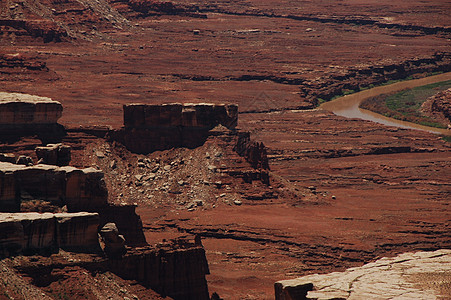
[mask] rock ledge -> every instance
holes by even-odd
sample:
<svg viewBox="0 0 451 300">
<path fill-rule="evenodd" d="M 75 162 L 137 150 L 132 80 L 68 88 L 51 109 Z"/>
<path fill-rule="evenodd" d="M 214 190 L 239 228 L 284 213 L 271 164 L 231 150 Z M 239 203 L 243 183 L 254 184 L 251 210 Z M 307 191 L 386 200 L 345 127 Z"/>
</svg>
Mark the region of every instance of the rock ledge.
<svg viewBox="0 0 451 300">
<path fill-rule="evenodd" d="M 444 249 L 430 252 L 405 253 L 393 258 L 383 258 L 372 263 L 367 264 L 361 267 L 351 268 L 343 272 L 337 272 L 321 275 L 315 274 L 291 280 L 284 280 L 275 283 L 275 300 L 307 299 L 426 299 L 444 299 L 451 296 L 451 250 Z"/>
</svg>

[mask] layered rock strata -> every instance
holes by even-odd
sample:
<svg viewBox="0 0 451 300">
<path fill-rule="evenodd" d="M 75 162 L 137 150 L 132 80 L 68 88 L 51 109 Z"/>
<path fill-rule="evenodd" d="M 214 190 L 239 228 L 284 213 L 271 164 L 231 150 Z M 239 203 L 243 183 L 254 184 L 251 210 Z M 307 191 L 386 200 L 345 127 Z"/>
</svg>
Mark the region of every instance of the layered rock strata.
<svg viewBox="0 0 451 300">
<path fill-rule="evenodd" d="M 191 104 L 170 103 L 172 104 L 155 105 L 133 104 L 124 105 L 124 128 L 119 131 L 110 133 L 113 139 L 119 140 L 130 150 L 137 153 L 148 153 L 157 150 L 169 149 L 175 147 L 186 147 L 193 148 L 202 145 L 205 141 L 208 135 L 208 131 L 218 125 L 222 125 L 230 129 L 236 128 L 238 117 L 238 109 L 237 105 L 211 104 L 207 103 Z"/>
<path fill-rule="evenodd" d="M 61 166 L 67 166 L 71 159 L 71 147 L 60 143 L 56 144 L 49 144 L 45 146 L 36 147 L 36 154 L 38 158 L 41 163 L 46 164 Z"/>
<path fill-rule="evenodd" d="M 99 224 L 99 217 L 97 213 L 92 213 L 81 212 L 77 213 L 56 213 L 58 214 L 46 213 L 42 214 L 36 213 L 0 213 L 0 257 L 5 257 L 22 254 L 30 254 L 39 253 L 43 254 L 55 252 L 60 248 L 73 251 L 83 250 L 84 252 L 97 251 L 99 247 L 97 231 Z"/>
<path fill-rule="evenodd" d="M 108 264 L 108 268 L 123 278 L 136 280 L 146 286 L 154 290 L 163 296 L 168 296 L 174 299 L 199 300 L 209 299 L 208 286 L 204 275 L 210 274 L 204 248 L 200 245 L 186 239 L 179 239 L 171 243 L 160 244 L 155 248 L 143 248 L 134 250 L 128 253 L 121 259 L 110 260 Z"/>
<path fill-rule="evenodd" d="M 42 164 L 28 167 L 23 165 L 17 165 L 0 161 L 0 211 L 7 212 L 19 211 L 21 203 L 24 199 L 33 200 L 43 200 L 60 207 L 67 205 L 69 212 L 86 211 L 96 211 L 96 209 L 107 205 L 107 190 L 103 178 L 103 173 L 93 168 L 82 169 L 78 169 L 74 167 L 60 167 Z"/>
<path fill-rule="evenodd" d="M 47 142 L 55 140 L 64 134 L 64 128 L 56 122 L 62 115 L 63 107 L 60 103 L 49 98 L 25 94 L 0 92 L 0 140 L 14 139 L 19 136 L 32 135 L 37 135 Z"/>
<path fill-rule="evenodd" d="M 311 275 L 291 280 L 284 280 L 275 283 L 275 300 L 311 299 L 412 299 L 444 299 L 451 296 L 451 279 L 450 275 L 451 265 L 451 250 L 445 249 L 432 252 L 405 253 L 393 258 L 383 258 L 372 263 L 367 264 L 361 267 L 351 268 L 343 272 L 337 272 L 321 275 Z"/>
<path fill-rule="evenodd" d="M 13 125 L 36 124 L 55 124 L 62 115 L 62 104 L 47 97 L 42 97 L 25 94 L 0 92 L 0 125 Z"/>
</svg>

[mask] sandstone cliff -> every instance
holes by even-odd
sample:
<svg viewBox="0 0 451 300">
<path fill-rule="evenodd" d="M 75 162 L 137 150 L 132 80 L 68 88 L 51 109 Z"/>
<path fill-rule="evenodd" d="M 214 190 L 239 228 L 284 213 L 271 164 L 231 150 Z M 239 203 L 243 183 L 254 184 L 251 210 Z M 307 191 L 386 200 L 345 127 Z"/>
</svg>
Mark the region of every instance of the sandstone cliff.
<svg viewBox="0 0 451 300">
<path fill-rule="evenodd" d="M 175 147 L 186 147 L 193 148 L 202 145 L 205 141 L 208 135 L 208 131 L 218 125 L 222 125 L 233 130 L 236 127 L 238 119 L 238 109 L 237 105 L 211 104 L 207 103 L 193 104 L 187 104 L 173 103 L 171 104 L 156 105 L 134 104 L 124 105 L 124 129 L 110 133 L 110 137 L 121 142 L 130 150 L 137 153 L 148 153 L 158 150 L 169 149 Z"/>
<path fill-rule="evenodd" d="M 108 193 L 103 178 L 103 172 L 92 168 L 80 169 L 72 167 L 60 167 L 42 164 L 28 167 L 23 165 L 18 165 L 4 162 L 0 162 L 0 211 L 7 212 L 20 211 L 20 206 L 22 201 L 31 200 L 44 200 L 49 202 L 53 205 L 60 207 L 67 205 L 69 212 L 84 211 L 94 211 L 100 207 L 106 206 Z"/>
<path fill-rule="evenodd" d="M 49 98 L 25 94 L 0 92 L 0 140 L 16 139 L 17 137 L 31 135 L 37 135 L 43 140 L 47 142 L 53 141 L 64 135 L 64 128 L 57 123 L 62 114 L 63 108 L 60 103 Z"/>
<path fill-rule="evenodd" d="M 99 216 L 95 213 L 89 213 L 82 212 L 78 213 L 60 213 L 56 214 L 46 213 L 42 214 L 36 213 L 0 213 L 0 257 L 6 257 L 21 254 L 30 254 L 37 253 L 46 254 L 54 252 L 61 248 L 72 251 L 81 250 L 85 252 L 96 251 L 99 249 L 97 232 L 99 223 Z"/>
<path fill-rule="evenodd" d="M 24 94 L 14 93 L 8 93 L 0 92 L 0 125 L 12 125 L 35 124 L 52 124 L 57 123 L 58 119 L 62 116 L 62 105 L 58 102 L 46 97 L 42 97 Z"/>
<path fill-rule="evenodd" d="M 161 244 L 155 248 L 148 248 L 136 250 L 128 254 L 121 259 L 109 261 L 109 269 L 124 278 L 136 280 L 146 286 L 158 292 L 163 296 L 168 296 L 174 299 L 199 300 L 209 299 L 208 289 L 205 275 L 209 273 L 208 263 L 202 245 L 197 245 L 185 239 L 179 239 L 173 244 Z"/>
</svg>

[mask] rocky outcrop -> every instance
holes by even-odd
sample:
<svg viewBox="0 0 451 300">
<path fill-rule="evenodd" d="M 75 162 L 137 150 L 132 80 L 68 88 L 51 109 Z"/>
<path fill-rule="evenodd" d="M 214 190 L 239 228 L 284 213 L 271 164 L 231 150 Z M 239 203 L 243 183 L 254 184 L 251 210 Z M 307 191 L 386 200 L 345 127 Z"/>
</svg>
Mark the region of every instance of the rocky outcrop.
<svg viewBox="0 0 451 300">
<path fill-rule="evenodd" d="M 37 135 L 44 141 L 49 142 L 56 140 L 65 134 L 64 127 L 56 123 L 62 114 L 62 105 L 58 102 L 46 97 L 42 97 L 25 94 L 0 92 L 0 140 L 13 140 L 20 136 Z"/>
<path fill-rule="evenodd" d="M 49 144 L 45 146 L 36 147 L 36 154 L 40 162 L 44 164 L 54 165 L 61 166 L 67 166 L 71 159 L 71 147 L 60 143 L 56 144 Z"/>
<path fill-rule="evenodd" d="M 245 158 L 254 168 L 269 170 L 269 163 L 266 148 L 263 143 L 256 142 L 250 139 L 250 132 L 241 132 L 238 137 L 234 150 L 241 156 Z"/>
<path fill-rule="evenodd" d="M 173 103 L 169 104 L 156 105 L 134 104 L 124 105 L 124 125 L 126 129 L 133 129 L 161 127 L 177 127 L 179 126 L 193 128 L 206 128 L 211 129 L 220 124 L 228 128 L 235 128 L 238 120 L 238 109 L 237 105 L 231 105 L 204 103 L 194 104 L 188 104 Z"/>
<path fill-rule="evenodd" d="M 16 160 L 16 162 L 15 163 L 19 165 L 31 166 L 34 165 L 32 158 L 28 156 L 20 155 Z"/>
<path fill-rule="evenodd" d="M 73 251 L 80 251 L 84 252 L 99 249 L 98 238 L 99 217 L 98 213 L 76 212 L 78 213 L 58 213 L 54 214 L 56 221 L 56 232 L 57 246 L 63 249 Z"/>
<path fill-rule="evenodd" d="M 25 94 L 0 92 L 0 126 L 5 125 L 20 125 L 43 124 L 55 124 L 62 115 L 62 105 L 58 102 L 46 97 L 42 97 Z"/>
<path fill-rule="evenodd" d="M 43 165 L 28 166 L 11 164 L 11 163 L 0 162 L 0 211 L 7 212 L 19 211 L 21 202 L 28 200 L 42 200 L 47 201 L 56 206 L 60 207 L 67 205 L 69 212 L 86 211 L 94 211 L 98 208 L 107 205 L 107 190 L 103 178 L 103 173 L 93 168 L 82 169 L 78 169 L 74 167 L 60 167 L 48 165 Z"/>
<path fill-rule="evenodd" d="M 116 224 L 112 223 L 106 223 L 100 231 L 100 235 L 103 243 L 103 249 L 107 256 L 113 258 L 118 258 L 122 256 L 126 253 L 125 243 L 125 239 L 123 235 L 119 234 L 118 228 L 117 228 Z"/>
<path fill-rule="evenodd" d="M 42 38 L 45 43 L 51 42 L 53 41 L 57 42 L 61 42 L 67 36 L 67 32 L 55 23 L 49 20 L 27 20 L 5 19 L 0 19 L 0 27 L 4 30 L 3 32 L 11 34 L 11 33 L 19 35 L 26 35 L 30 36 L 34 38 Z"/>
<path fill-rule="evenodd" d="M 451 250 L 439 250 L 432 252 L 405 253 L 393 258 L 383 258 L 375 262 L 359 267 L 349 269 L 344 272 L 338 272 L 322 275 L 311 275 L 291 280 L 284 280 L 275 283 L 275 300 L 311 299 L 392 299 L 396 298 L 411 299 L 427 299 L 446 298 L 451 296 L 449 288 L 450 284 L 449 270 L 451 269 Z"/>
<path fill-rule="evenodd" d="M 449 89 L 440 92 L 433 96 L 429 98 L 422 104 L 421 109 L 422 113 L 433 118 L 439 122 L 445 125 L 451 125 L 451 89 Z"/>
<path fill-rule="evenodd" d="M 202 145 L 205 141 L 208 135 L 208 131 L 218 125 L 222 125 L 230 129 L 236 128 L 238 117 L 238 109 L 237 105 L 211 104 L 206 103 L 194 104 L 187 104 L 173 103 L 171 104 L 156 105 L 134 104 L 124 105 L 124 127 L 122 130 L 110 133 L 110 137 L 121 142 L 130 150 L 137 153 L 147 153 L 158 150 L 169 149 L 175 147 L 186 147 L 193 148 Z"/>
<path fill-rule="evenodd" d="M 60 248 L 73 251 L 76 250 L 82 250 L 86 252 L 95 251 L 99 250 L 98 238 L 97 233 L 99 221 L 99 216 L 95 213 L 89 213 L 82 212 L 78 213 L 59 213 L 55 214 L 47 213 L 42 214 L 36 213 L 4 213 L 0 214 L 0 257 L 6 257 L 21 254 L 30 254 L 39 253 L 43 254 L 55 252 Z"/>
<path fill-rule="evenodd" d="M 143 248 L 130 251 L 121 259 L 115 259 L 109 261 L 108 269 L 117 274 L 123 278 L 135 280 L 148 287 L 154 290 L 163 296 L 168 296 L 174 299 L 199 300 L 209 299 L 208 286 L 204 275 L 209 274 L 209 269 L 204 250 L 202 246 L 186 239 L 179 239 L 171 243 L 160 244 L 154 247 Z"/>
<path fill-rule="evenodd" d="M 153 15 L 180 15 L 201 18 L 207 18 L 206 14 L 201 14 L 197 12 L 198 8 L 197 6 L 190 4 L 174 3 L 170 1 L 139 0 L 109 0 L 114 7 L 123 14 L 130 18 L 141 18 Z"/>
</svg>

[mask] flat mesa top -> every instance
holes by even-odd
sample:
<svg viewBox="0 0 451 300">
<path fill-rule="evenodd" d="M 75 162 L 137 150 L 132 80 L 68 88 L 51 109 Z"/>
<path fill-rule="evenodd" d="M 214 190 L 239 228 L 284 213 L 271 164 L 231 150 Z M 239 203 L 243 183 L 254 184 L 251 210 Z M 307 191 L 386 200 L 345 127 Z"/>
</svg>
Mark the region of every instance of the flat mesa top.
<svg viewBox="0 0 451 300">
<path fill-rule="evenodd" d="M 50 98 L 26 94 L 18 93 L 14 93 L 0 92 L 0 105 L 3 104 L 19 102 L 24 103 L 38 104 L 39 103 L 46 103 L 61 104 L 57 101 L 55 101 Z"/>
</svg>

